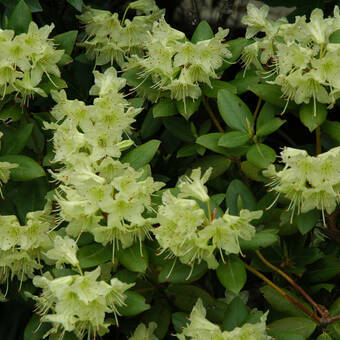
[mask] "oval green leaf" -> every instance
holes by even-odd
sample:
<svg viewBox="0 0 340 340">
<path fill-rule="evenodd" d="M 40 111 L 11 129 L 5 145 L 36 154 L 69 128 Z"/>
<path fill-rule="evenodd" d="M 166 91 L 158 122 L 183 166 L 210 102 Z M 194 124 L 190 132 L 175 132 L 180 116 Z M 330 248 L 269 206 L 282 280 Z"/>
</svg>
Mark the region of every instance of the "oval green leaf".
<svg viewBox="0 0 340 340">
<path fill-rule="evenodd" d="M 145 273 L 148 266 L 148 253 L 146 247 L 142 247 L 142 249 L 140 249 L 140 245 L 139 243 L 135 243 L 134 245 L 130 247 L 125 249 L 121 249 L 117 252 L 117 256 L 118 260 L 123 266 L 131 271 L 136 272 Z"/>
<path fill-rule="evenodd" d="M 224 147 L 228 148 L 232 148 L 241 146 L 245 144 L 250 140 L 250 136 L 246 133 L 241 131 L 231 131 L 233 132 L 228 132 L 222 135 L 218 142 L 218 145 Z"/>
<path fill-rule="evenodd" d="M 276 158 L 276 152 L 270 147 L 264 144 L 259 143 L 250 147 L 248 151 L 246 156 L 248 161 L 253 164 L 257 167 L 263 169 L 267 168 L 270 164 L 274 162 Z"/>
</svg>

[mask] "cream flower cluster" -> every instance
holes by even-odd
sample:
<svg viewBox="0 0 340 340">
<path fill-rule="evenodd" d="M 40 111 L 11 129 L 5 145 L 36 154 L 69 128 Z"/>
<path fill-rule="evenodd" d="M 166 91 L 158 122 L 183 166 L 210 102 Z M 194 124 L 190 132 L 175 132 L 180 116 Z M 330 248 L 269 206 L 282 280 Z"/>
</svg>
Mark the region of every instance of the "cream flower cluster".
<svg viewBox="0 0 340 340">
<path fill-rule="evenodd" d="M 168 252 L 168 257 L 178 257 L 182 263 L 193 265 L 197 261 L 205 260 L 208 264 L 208 268 L 217 268 L 218 264 L 215 258 L 214 251 L 218 249 L 223 260 L 223 252 L 226 254 L 236 254 L 241 251 L 238 238 L 249 240 L 253 238 L 255 234 L 255 228 L 250 224 L 251 220 L 260 218 L 263 211 L 256 211 L 240 210 L 240 216 L 233 216 L 226 212 L 222 217 L 218 218 L 207 217 L 204 211 L 199 205 L 197 200 L 204 202 L 209 202 L 209 197 L 207 194 L 207 189 L 203 184 L 208 180 L 210 173 L 210 169 L 201 177 L 201 173 L 200 169 L 194 169 L 190 177 L 179 185 L 180 193 L 175 197 L 169 189 L 163 193 L 162 200 L 163 204 L 159 208 L 156 220 L 159 224 L 159 227 L 155 228 L 153 232 L 162 249 L 162 252 Z"/>
<path fill-rule="evenodd" d="M 125 86 L 125 80 L 117 77 L 116 69 L 110 67 L 102 74 L 95 71 L 95 85 L 91 88 L 90 93 L 97 96 L 94 100 L 93 105 L 87 105 L 77 100 L 68 100 L 64 91 L 53 93 L 53 98 L 57 101 L 57 105 L 51 110 L 58 123 L 46 123 L 46 127 L 54 130 L 54 140 L 55 162 L 63 163 L 64 167 L 52 175 L 61 183 L 56 194 L 56 199 L 59 205 L 61 219 L 69 222 L 66 228 L 67 234 L 73 237 L 77 237 L 84 232 L 89 232 L 93 234 L 96 241 L 104 245 L 112 242 L 114 254 L 115 247 L 121 245 L 125 248 L 131 246 L 135 239 L 143 240 L 152 227 L 152 220 L 144 215 L 145 211 L 152 210 L 151 201 L 151 195 L 162 187 L 163 183 L 153 181 L 152 177 L 144 175 L 143 170 L 135 170 L 129 164 L 118 161 L 121 151 L 132 146 L 132 141 L 128 139 L 123 140 L 123 134 L 129 133 L 131 125 L 134 121 L 134 117 L 141 111 L 130 106 L 122 93 L 117 92 Z"/>
<path fill-rule="evenodd" d="M 112 278 L 109 284 L 104 281 L 97 281 L 100 274 L 100 267 L 83 275 L 69 275 L 54 279 L 48 272 L 41 276 L 35 276 L 32 283 L 37 287 L 41 288 L 42 292 L 40 296 L 31 296 L 36 302 L 36 309 L 41 316 L 41 322 L 52 322 L 55 326 L 43 336 L 46 337 L 50 334 L 54 334 L 60 331 L 59 334 L 62 338 L 66 331 L 73 332 L 81 339 L 87 334 L 89 339 L 91 337 L 96 338 L 97 334 L 102 335 L 108 332 L 111 323 L 105 320 L 106 314 L 113 313 L 117 321 L 117 307 L 124 306 L 125 297 L 124 292 L 135 284 L 122 283 L 116 278 Z"/>
<path fill-rule="evenodd" d="M 135 9 L 146 15 L 137 15 L 131 20 L 123 18 L 122 22 L 118 19 L 118 14 L 103 10 L 93 9 L 89 7 L 85 7 L 84 13 L 78 16 L 79 21 L 86 25 L 85 30 L 87 37 L 85 41 L 79 45 L 86 48 L 86 55 L 91 59 L 95 59 L 96 65 L 103 65 L 109 63 L 117 62 L 118 65 L 122 66 L 125 60 L 125 56 L 130 54 L 139 53 L 143 50 L 144 42 L 148 35 L 147 33 L 152 26 L 153 22 L 157 20 L 161 17 L 163 12 L 156 5 L 154 0 L 140 0 L 131 3 L 127 9 Z"/>
<path fill-rule="evenodd" d="M 316 112 L 316 101 L 332 106 L 336 99 L 340 97 L 340 81 L 338 75 L 340 71 L 340 43 L 333 43 L 332 34 L 340 29 L 340 18 L 339 7 L 335 7 L 333 17 L 324 18 L 322 9 L 314 9 L 310 17 L 310 21 L 306 21 L 306 16 L 296 17 L 295 22 L 290 24 L 285 18 L 274 21 L 267 18 L 269 7 L 265 5 L 259 9 L 252 4 L 248 4 L 248 15 L 243 17 L 242 21 L 247 27 L 246 38 L 252 38 L 259 32 L 265 32 L 264 38 L 254 38 L 254 42 L 244 48 L 242 59 L 246 66 L 253 64 L 260 70 L 268 69 L 268 75 L 274 78 L 270 83 L 279 85 L 288 104 L 289 100 L 293 100 L 298 104 L 314 101 L 314 116 Z"/>
<path fill-rule="evenodd" d="M 231 331 L 221 331 L 220 327 L 206 319 L 206 312 L 201 299 L 198 299 L 190 315 L 190 324 L 186 326 L 180 334 L 176 334 L 178 340 L 184 340 L 188 339 L 195 340 L 199 340 L 203 339 L 208 340 L 235 340 L 233 339 L 242 340 L 268 340 L 273 338 L 266 334 L 266 314 L 262 315 L 260 322 L 251 324 L 252 323 L 246 323 L 241 327 L 237 327 Z"/>
<path fill-rule="evenodd" d="M 27 103 L 28 99 L 36 94 L 46 97 L 47 95 L 43 89 L 39 87 L 41 81 L 44 74 L 52 81 L 51 76 L 60 77 L 60 72 L 57 64 L 65 52 L 62 50 L 55 50 L 53 40 L 47 38 L 54 28 L 53 24 L 45 26 L 39 29 L 35 23 L 31 22 L 27 32 L 14 36 L 15 32 L 11 30 L 0 30 L 0 94 L 2 97 L 13 92 L 20 96 L 23 104 Z"/>
<path fill-rule="evenodd" d="M 4 216 L 0 214 L 0 283 L 7 282 L 15 277 L 21 282 L 29 278 L 33 279 L 35 270 L 42 269 L 41 259 L 44 258 L 44 252 L 53 247 L 53 239 L 54 235 L 51 231 L 55 225 L 53 217 L 51 214 L 51 205 L 49 202 L 43 211 L 29 212 L 26 216 L 26 224 L 21 226 L 16 216 L 12 215 Z"/>
<path fill-rule="evenodd" d="M 183 33 L 172 28 L 162 19 L 155 23 L 149 33 L 144 45 L 145 52 L 145 56 L 133 55 L 129 60 L 126 68 L 138 67 L 141 71 L 137 73 L 142 82 L 147 80 L 151 81 L 153 90 L 158 90 L 158 96 L 169 96 L 174 99 L 184 101 L 188 97 L 195 99 L 199 98 L 201 95 L 200 83 L 211 85 L 210 79 L 217 79 L 216 70 L 222 66 L 224 59 L 232 57 L 231 53 L 223 42 L 229 31 L 228 28 L 224 30 L 220 28 L 214 37 L 208 40 L 200 41 L 195 44 L 187 40 Z M 148 99 L 154 100 L 154 95 Z M 136 89 L 138 93 L 138 85 Z"/>
<path fill-rule="evenodd" d="M 200 83 L 211 85 L 210 79 L 217 79 L 216 70 L 222 66 L 224 59 L 232 57 L 231 53 L 223 42 L 229 31 L 220 28 L 214 37 L 208 40 L 200 41 L 195 44 L 187 40 L 183 32 L 174 29 L 167 24 L 164 18 L 164 13 L 160 11 L 153 0 L 140 0 L 131 3 L 128 8 L 133 8 L 145 14 L 144 16 L 135 16 L 132 21 L 125 19 L 120 23 L 118 19 L 118 13 L 112 14 L 110 12 L 88 8 L 79 18 L 81 22 L 86 24 L 87 40 L 82 44 L 87 50 L 88 57 L 96 60 L 96 64 L 101 65 L 115 62 L 124 69 L 129 70 L 138 68 L 137 75 L 140 83 L 135 88 L 139 95 L 146 96 L 152 101 L 157 101 L 159 97 L 165 96 L 184 101 L 188 97 L 196 99 L 201 96 Z M 153 91 L 145 91 L 142 86 L 146 81 Z"/>
<path fill-rule="evenodd" d="M 295 211 L 304 213 L 316 208 L 322 211 L 324 224 L 325 224 L 324 211 L 331 214 L 339 203 L 340 187 L 340 147 L 333 148 L 328 151 L 317 156 L 318 157 L 309 156 L 305 150 L 300 150 L 286 147 L 281 153 L 282 162 L 286 165 L 282 170 L 276 171 L 274 165 L 270 165 L 268 169 L 263 172 L 266 176 L 272 178 L 272 182 L 269 184 L 272 190 L 278 193 L 277 199 L 280 194 L 282 194 L 291 201 L 287 210 L 292 210 L 292 218 Z"/>
</svg>

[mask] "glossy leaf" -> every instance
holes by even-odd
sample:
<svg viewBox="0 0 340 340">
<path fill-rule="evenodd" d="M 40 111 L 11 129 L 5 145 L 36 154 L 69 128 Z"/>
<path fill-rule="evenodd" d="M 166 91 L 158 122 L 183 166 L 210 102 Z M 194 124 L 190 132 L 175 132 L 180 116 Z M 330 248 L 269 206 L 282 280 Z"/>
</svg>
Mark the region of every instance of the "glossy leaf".
<svg viewBox="0 0 340 340">
<path fill-rule="evenodd" d="M 144 247 L 140 248 L 140 244 L 139 243 L 135 243 L 134 245 L 130 247 L 125 249 L 121 249 L 117 252 L 117 256 L 118 260 L 123 266 L 131 271 L 136 272 L 145 273 L 147 269 L 148 265 L 148 253 L 146 248 Z"/>
<path fill-rule="evenodd" d="M 249 315 L 249 311 L 245 304 L 244 303 L 240 298 L 241 297 L 236 296 L 231 302 L 228 306 L 226 311 L 224 315 L 223 324 L 223 330 L 226 331 L 231 331 L 236 327 L 240 327 L 244 324 L 247 319 Z"/>
<path fill-rule="evenodd" d="M 126 300 L 124 301 L 125 305 L 124 307 L 118 307 L 117 309 L 120 314 L 124 316 L 130 317 L 135 316 L 151 308 L 151 306 L 145 302 L 145 298 L 140 294 L 136 292 L 132 291 L 127 291 L 123 294 L 126 295 Z"/>
<path fill-rule="evenodd" d="M 308 128 L 310 132 L 314 131 L 316 128 L 323 124 L 327 117 L 328 112 L 325 104 L 318 103 L 315 103 L 316 106 L 314 110 L 314 104 L 312 101 L 308 104 L 302 104 L 299 111 L 299 116 L 302 123 Z"/>
<path fill-rule="evenodd" d="M 251 146 L 247 153 L 247 160 L 251 163 L 255 165 L 257 167 L 262 169 L 267 168 L 270 164 L 274 162 L 276 158 L 276 152 L 270 147 L 264 144 L 259 143 L 252 146 Z"/>
<path fill-rule="evenodd" d="M 8 24 L 8 29 L 12 29 L 18 34 L 27 32 L 29 25 L 32 20 L 32 18 L 31 13 L 29 8 L 24 0 L 20 0 L 19 2 L 14 9 L 9 19 Z"/>
<path fill-rule="evenodd" d="M 83 1 L 84 0 L 66 0 L 67 2 L 77 10 L 81 12 L 82 11 Z"/>
<path fill-rule="evenodd" d="M 105 246 L 105 248 L 102 244 L 94 243 L 80 248 L 77 253 L 77 255 L 81 268 L 87 268 L 94 267 L 109 261 L 112 261 L 112 245 Z"/>
<path fill-rule="evenodd" d="M 183 100 L 179 101 L 176 101 L 176 106 L 179 113 L 187 120 L 196 112 L 197 112 L 200 106 L 201 100 L 201 98 L 195 99 L 197 100 L 192 100 L 191 98 L 187 98 L 185 101 L 185 105 Z"/>
<path fill-rule="evenodd" d="M 245 144 L 250 140 L 250 136 L 246 133 L 241 131 L 231 131 L 233 132 L 228 132 L 222 135 L 218 142 L 218 145 L 224 147 L 228 148 L 232 148 L 241 146 Z"/>
<path fill-rule="evenodd" d="M 326 120 L 322 125 L 322 131 L 326 133 L 328 135 L 338 143 L 340 143 L 340 122 L 336 121 L 330 121 Z"/>
<path fill-rule="evenodd" d="M 255 250 L 268 247 L 278 242 L 279 240 L 278 234 L 277 236 L 278 231 L 274 229 L 268 229 L 266 230 L 256 232 L 255 236 L 250 240 L 244 240 L 240 238 L 239 240 L 240 246 L 242 250 Z"/>
<path fill-rule="evenodd" d="M 306 213 L 302 213 L 299 215 L 295 217 L 295 221 L 299 230 L 303 235 L 310 231 L 316 224 L 320 218 L 320 213 L 321 212 L 316 209 L 315 209 Z"/>
<path fill-rule="evenodd" d="M 273 322 L 268 325 L 268 327 L 270 330 L 270 334 L 278 337 L 281 333 L 290 332 L 293 334 L 301 335 L 306 339 L 313 333 L 316 327 L 316 323 L 309 319 L 301 317 L 287 317 L 289 318 L 284 318 Z"/>
<path fill-rule="evenodd" d="M 138 169 L 142 168 L 143 166 L 147 164 L 152 160 L 156 153 L 159 147 L 160 143 L 160 141 L 156 140 L 151 140 L 139 146 L 138 146 L 130 151 L 121 158 L 122 163 L 129 163 L 133 168 Z"/>
<path fill-rule="evenodd" d="M 242 200 L 242 209 L 255 210 L 256 205 L 256 201 L 254 196 L 247 186 L 241 181 L 235 178 L 229 185 L 226 194 L 226 200 L 227 208 L 229 209 L 229 213 L 233 215 L 238 215 L 239 211 L 239 196 Z"/>
<path fill-rule="evenodd" d="M 22 182 L 27 181 L 44 176 L 45 176 L 44 170 L 36 161 L 29 157 L 22 155 L 7 155 L 0 157 L 0 162 L 4 162 L 15 163 L 19 165 L 18 167 L 10 170 L 10 175 L 12 180 Z"/>
<path fill-rule="evenodd" d="M 196 44 L 197 42 L 205 40 L 208 40 L 214 37 L 214 34 L 210 26 L 207 21 L 204 20 L 200 22 L 192 36 L 191 41 L 191 42 Z"/>
<path fill-rule="evenodd" d="M 237 89 L 235 86 L 228 82 L 217 79 L 213 79 L 212 81 L 211 79 L 211 86 L 207 85 L 209 84 L 204 84 L 202 87 L 202 91 L 204 95 L 210 98 L 217 98 L 218 91 L 222 89 L 226 89 L 232 93 L 235 94 L 237 93 Z"/>
<path fill-rule="evenodd" d="M 54 40 L 58 48 L 58 49 L 63 50 L 70 56 L 72 52 L 77 38 L 78 32 L 77 30 L 72 30 L 74 31 L 70 31 L 63 33 L 59 34 L 53 37 Z"/>
<path fill-rule="evenodd" d="M 23 150 L 31 135 L 33 127 L 33 124 L 26 124 L 22 126 L 17 128 L 9 128 L 4 135 L 1 140 L 1 154 L 4 155 L 10 155 L 10 154 L 14 155 L 18 154 Z"/>
<path fill-rule="evenodd" d="M 236 130 L 242 131 L 250 134 L 253 128 L 254 121 L 251 113 L 247 105 L 237 96 L 226 89 L 223 89 L 218 91 L 217 99 L 219 111 L 223 119 L 228 126 Z"/>
<path fill-rule="evenodd" d="M 228 170 L 231 164 L 231 160 L 225 157 L 218 155 L 210 155 L 202 158 L 192 163 L 191 165 L 192 169 L 200 167 L 202 171 L 202 173 L 206 171 L 207 169 L 211 167 L 212 168 L 212 172 L 209 178 L 211 180 L 215 178 L 220 176 Z"/>
<path fill-rule="evenodd" d="M 167 98 L 165 99 L 161 99 L 158 103 L 153 106 L 153 117 L 155 118 L 171 116 L 176 115 L 178 111 L 176 107 L 176 105 L 174 101 Z"/>
<path fill-rule="evenodd" d="M 221 263 L 216 271 L 217 276 L 222 285 L 234 293 L 237 294 L 240 292 L 246 282 L 247 278 L 246 270 L 243 262 L 239 258 L 238 256 L 234 255 L 230 255 L 226 261 L 226 263 Z"/>
<path fill-rule="evenodd" d="M 274 132 L 280 128 L 286 121 L 279 118 L 273 118 L 266 123 L 261 126 L 256 132 L 256 135 L 260 137 L 266 136 Z"/>
</svg>

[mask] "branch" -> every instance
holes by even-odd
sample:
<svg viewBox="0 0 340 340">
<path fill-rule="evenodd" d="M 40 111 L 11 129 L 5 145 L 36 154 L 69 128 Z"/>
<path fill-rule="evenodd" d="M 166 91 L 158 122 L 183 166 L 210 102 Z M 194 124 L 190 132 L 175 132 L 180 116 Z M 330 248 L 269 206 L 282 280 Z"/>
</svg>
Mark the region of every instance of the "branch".
<svg viewBox="0 0 340 340">
<path fill-rule="evenodd" d="M 208 101 L 206 100 L 205 96 L 202 96 L 202 100 L 203 104 L 211 119 L 215 125 L 218 131 L 222 133 L 224 133 L 224 130 L 218 121 L 213 111 L 210 106 Z"/>
</svg>

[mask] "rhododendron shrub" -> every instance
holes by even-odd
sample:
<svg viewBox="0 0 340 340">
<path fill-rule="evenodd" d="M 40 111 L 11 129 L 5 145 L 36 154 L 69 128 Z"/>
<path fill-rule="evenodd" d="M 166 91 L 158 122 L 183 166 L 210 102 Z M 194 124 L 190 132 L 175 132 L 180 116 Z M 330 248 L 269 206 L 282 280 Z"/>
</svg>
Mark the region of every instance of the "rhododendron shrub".
<svg viewBox="0 0 340 340">
<path fill-rule="evenodd" d="M 158 340 L 162 339 L 201 340 L 339 339 L 340 305 L 337 282 L 340 273 L 338 216 L 340 211 L 340 125 L 338 117 L 340 92 L 340 9 L 330 1 L 322 8 L 300 5 L 288 18 L 270 19 L 270 6 L 249 4 L 242 20 L 246 32 L 236 38 L 232 28 L 212 27 L 202 20 L 191 34 L 174 27 L 156 0 L 137 0 L 114 6 L 96 1 L 69 0 L 54 4 L 47 0 L 3 1 L 0 8 L 2 16 L 0 35 L 0 139 L 0 290 L 1 308 L 0 336 L 5 339 L 103 339 Z"/>
</svg>

